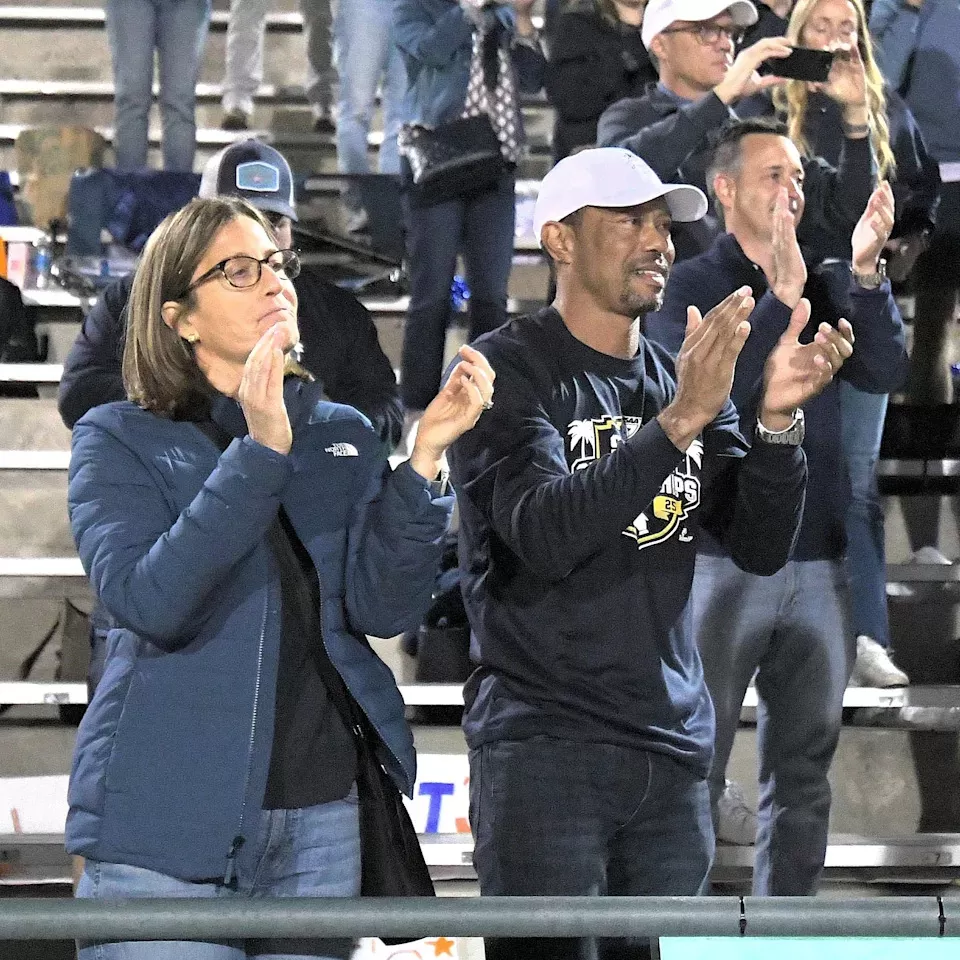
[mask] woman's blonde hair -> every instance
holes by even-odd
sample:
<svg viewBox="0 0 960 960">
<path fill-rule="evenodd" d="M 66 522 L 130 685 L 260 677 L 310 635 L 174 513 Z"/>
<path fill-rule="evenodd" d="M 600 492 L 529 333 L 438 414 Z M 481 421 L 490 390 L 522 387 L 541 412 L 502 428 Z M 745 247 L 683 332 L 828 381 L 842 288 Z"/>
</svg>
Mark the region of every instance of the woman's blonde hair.
<svg viewBox="0 0 960 960">
<path fill-rule="evenodd" d="M 176 324 L 167 325 L 162 314 L 163 304 L 173 301 L 180 305 L 176 320 L 196 307 L 195 292 L 185 293 L 198 266 L 221 229 L 240 217 L 248 217 L 263 227 L 268 236 L 273 237 L 272 227 L 258 210 L 239 197 L 194 199 L 180 210 L 168 216 L 156 229 L 148 240 L 137 268 L 127 308 L 126 337 L 122 365 L 124 383 L 129 399 L 140 406 L 164 416 L 175 417 L 208 393 L 209 388 L 196 362 L 192 347 L 177 333 Z"/>
<path fill-rule="evenodd" d="M 878 163 L 880 179 L 886 179 L 895 173 L 896 161 L 891 145 L 883 78 L 875 59 L 866 16 L 862 0 L 847 0 L 856 11 L 858 47 L 865 69 L 867 102 L 869 119 L 869 135 Z M 783 88 L 775 90 L 774 99 L 778 109 L 785 115 L 790 137 L 802 152 L 808 155 L 814 153 L 804 133 L 804 123 L 808 99 L 808 89 L 805 81 L 788 80 Z M 786 34 L 787 41 L 800 46 L 802 32 L 819 0 L 798 0 L 792 12 Z"/>
</svg>

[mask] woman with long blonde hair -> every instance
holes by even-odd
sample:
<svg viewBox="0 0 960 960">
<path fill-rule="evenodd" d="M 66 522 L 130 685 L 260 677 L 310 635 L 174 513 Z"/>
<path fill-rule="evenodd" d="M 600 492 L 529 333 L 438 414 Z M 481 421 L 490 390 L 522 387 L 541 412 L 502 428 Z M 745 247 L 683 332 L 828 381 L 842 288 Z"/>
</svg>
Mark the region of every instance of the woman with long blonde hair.
<svg viewBox="0 0 960 960">
<path fill-rule="evenodd" d="M 866 124 L 876 159 L 879 178 L 892 181 L 897 209 L 897 222 L 893 233 L 891 273 L 905 275 L 922 249 L 924 236 L 932 226 L 940 183 L 936 163 L 930 158 L 912 114 L 896 92 L 886 87 L 875 56 L 862 0 L 798 0 L 791 14 L 786 36 L 793 45 L 834 51 L 838 57 L 859 56 L 862 62 L 867 108 Z M 819 156 L 835 165 L 839 162 L 845 127 L 835 101 L 826 95 L 826 87 L 836 81 L 833 75 L 825 85 L 790 79 L 773 96 L 777 108 L 784 116 L 790 136 L 804 154 Z M 817 253 L 847 259 L 850 237 L 831 238 L 825 235 L 817 245 Z"/>
<path fill-rule="evenodd" d="M 938 168 L 927 152 L 914 118 L 898 94 L 886 87 L 875 58 L 862 0 L 798 0 L 790 18 L 786 39 L 798 46 L 834 51 L 837 57 L 859 57 L 863 64 L 862 77 L 867 108 L 864 124 L 872 145 L 880 178 L 890 180 L 894 189 L 897 217 L 889 248 L 893 257 L 891 272 L 902 277 L 910 270 L 932 227 L 939 189 Z M 890 635 L 885 592 L 884 526 L 875 473 L 888 396 L 864 393 L 844 383 L 841 388 L 842 443 L 853 496 L 846 516 L 847 570 L 850 580 L 852 627 L 857 637 L 857 660 L 851 680 L 854 685 L 887 687 L 905 685 L 909 679 L 889 658 Z M 791 138 L 804 153 L 838 164 L 845 134 L 853 133 L 825 89 L 840 79 L 835 69 L 825 84 L 789 79 L 773 98 L 785 118 Z M 834 268 L 848 284 L 850 236 L 831 235 L 825 230 L 813 238 L 816 257 L 839 261 Z M 874 283 L 886 285 L 880 264 Z"/>
</svg>

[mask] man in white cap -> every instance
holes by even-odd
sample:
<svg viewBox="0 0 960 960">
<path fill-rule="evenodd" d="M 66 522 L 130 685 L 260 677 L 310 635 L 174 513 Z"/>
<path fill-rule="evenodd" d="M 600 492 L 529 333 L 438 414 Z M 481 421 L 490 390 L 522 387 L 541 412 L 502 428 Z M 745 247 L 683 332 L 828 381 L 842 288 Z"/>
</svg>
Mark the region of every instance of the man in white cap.
<svg viewBox="0 0 960 960">
<path fill-rule="evenodd" d="M 706 189 L 706 171 L 712 152 L 712 136 L 728 121 L 770 111 L 762 93 L 780 82 L 775 75 L 759 76 L 758 69 L 769 60 L 771 69 L 793 49 L 783 37 L 768 37 L 734 54 L 744 30 L 757 21 L 757 9 L 747 0 L 649 0 L 642 23 L 641 40 L 657 62 L 660 80 L 641 97 L 623 99 L 610 106 L 599 120 L 597 144 L 624 147 L 640 155 L 662 179 L 675 180 Z M 852 59 L 836 62 L 824 90 L 842 106 L 847 135 L 837 169 L 816 158 L 804 160 L 807 210 L 800 236 L 801 243 L 820 226 L 843 235 L 852 232 L 868 201 L 874 185 L 875 166 L 869 139 L 865 76 L 861 59 L 855 50 Z M 708 217 L 676 235 L 678 259 L 685 259 L 706 250 L 721 231 L 714 218 Z"/>
<path fill-rule="evenodd" d="M 671 225 L 703 217 L 707 200 L 697 188 L 663 183 L 644 162 L 625 149 L 590 149 L 564 159 L 544 178 L 533 218 L 541 244 L 556 265 L 557 299 L 538 314 L 509 322 L 474 343 L 497 370 L 497 404 L 450 451 L 451 476 L 458 491 L 463 587 L 478 668 L 466 685 L 464 728 L 470 752 L 474 860 L 484 895 L 694 895 L 704 890 L 715 847 L 706 781 L 713 751 L 714 715 L 690 628 L 688 602 L 700 526 L 722 539 L 746 569 L 771 575 L 786 562 L 802 513 L 806 472 L 802 448 L 743 437 L 729 394 L 738 355 L 750 333 L 751 291 L 743 286 L 704 316 L 691 308 L 684 345 L 676 361 L 642 335 L 643 316 L 661 304 L 674 258 Z M 789 427 L 799 406 L 826 385 L 853 349 L 850 331 L 824 330 L 811 345 L 800 346 L 796 335 L 809 319 L 809 305 L 802 300 L 764 370 L 758 419 L 771 432 Z M 636 956 L 637 944 L 560 938 L 533 943 L 528 939 L 489 939 L 486 958 Z"/>
</svg>

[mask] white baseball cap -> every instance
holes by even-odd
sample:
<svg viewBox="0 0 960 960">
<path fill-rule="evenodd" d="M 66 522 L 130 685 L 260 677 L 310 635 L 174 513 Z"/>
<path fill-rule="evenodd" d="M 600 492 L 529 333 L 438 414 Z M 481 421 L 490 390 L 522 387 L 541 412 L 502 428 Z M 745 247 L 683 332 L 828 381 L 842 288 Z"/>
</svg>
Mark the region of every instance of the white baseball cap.
<svg viewBox="0 0 960 960">
<path fill-rule="evenodd" d="M 604 147 L 583 150 L 563 159 L 546 174 L 541 184 L 534 212 L 533 223 L 535 235 L 540 239 L 543 226 L 549 222 L 557 222 L 584 207 L 619 208 L 630 207 L 664 197 L 674 221 L 685 222 L 700 220 L 708 210 L 707 198 L 702 191 L 692 185 L 664 184 L 654 172 L 639 156 L 624 148 Z"/>
<path fill-rule="evenodd" d="M 736 26 L 747 27 L 757 22 L 758 14 L 756 7 L 750 0 L 692 0 L 650 0 L 646 7 L 642 21 L 641 38 L 644 45 L 648 50 L 653 38 L 665 30 L 675 21 L 699 22 L 711 19 L 724 11 L 729 11 Z"/>
</svg>

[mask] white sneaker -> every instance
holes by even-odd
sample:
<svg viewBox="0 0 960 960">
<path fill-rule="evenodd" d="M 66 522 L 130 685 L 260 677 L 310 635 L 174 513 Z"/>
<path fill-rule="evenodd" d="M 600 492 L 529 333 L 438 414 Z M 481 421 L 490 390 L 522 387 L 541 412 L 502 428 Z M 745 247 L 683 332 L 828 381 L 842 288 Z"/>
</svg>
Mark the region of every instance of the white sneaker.
<svg viewBox="0 0 960 960">
<path fill-rule="evenodd" d="M 849 685 L 856 687 L 887 688 L 905 686 L 909 685 L 909 677 L 893 663 L 887 650 L 869 636 L 861 635 L 857 637 L 857 654 Z"/>
<path fill-rule="evenodd" d="M 923 546 L 914 552 L 910 559 L 910 563 L 921 564 L 951 565 L 952 561 L 948 558 L 937 548 L 933 546 Z"/>
<path fill-rule="evenodd" d="M 752 846 L 755 842 L 758 823 L 756 813 L 748 804 L 739 784 L 727 779 L 725 787 L 717 802 L 716 838 L 718 842 L 741 846 Z"/>
</svg>

